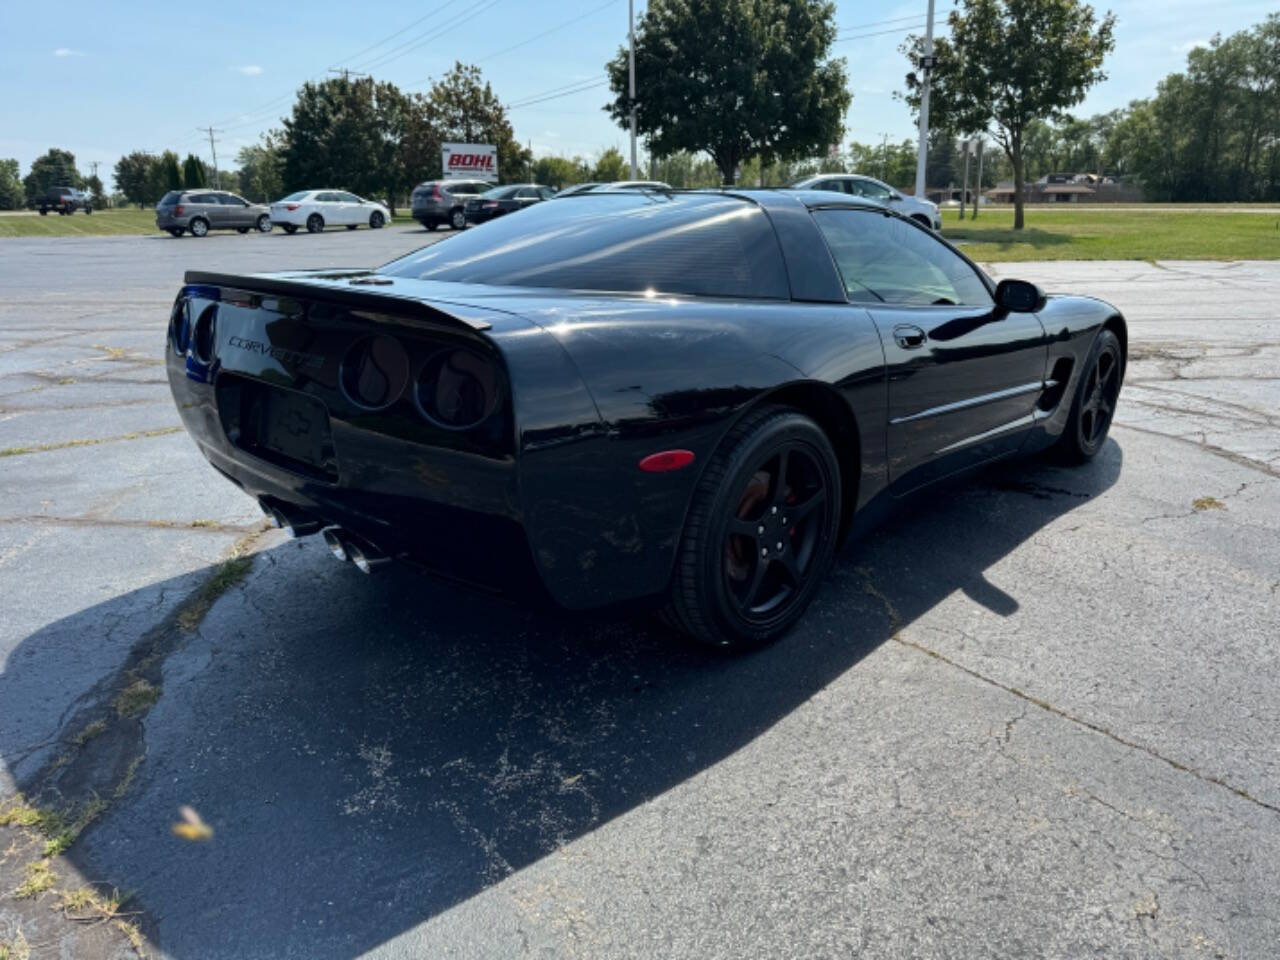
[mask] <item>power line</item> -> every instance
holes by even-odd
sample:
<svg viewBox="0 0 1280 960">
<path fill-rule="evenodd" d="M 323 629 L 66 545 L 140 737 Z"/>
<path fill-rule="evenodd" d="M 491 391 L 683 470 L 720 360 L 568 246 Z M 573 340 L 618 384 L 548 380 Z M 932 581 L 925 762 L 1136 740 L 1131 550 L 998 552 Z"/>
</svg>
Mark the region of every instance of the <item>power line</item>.
<svg viewBox="0 0 1280 960">
<path fill-rule="evenodd" d="M 471 18 L 487 10 L 497 4 L 501 0 L 481 0 L 477 4 L 464 11 L 452 22 L 441 27 L 433 27 L 369 60 L 356 64 L 360 69 L 368 70 L 381 67 L 403 57 L 447 33 L 467 24 Z"/>
<path fill-rule="evenodd" d="M 927 27 L 927 22 L 920 22 L 912 25 L 871 32 L 855 34 L 837 38 L 833 43 L 841 43 L 853 40 L 862 39 L 890 34 L 904 33 Z M 946 24 L 946 18 L 934 20 L 934 26 Z"/>
<path fill-rule="evenodd" d="M 606 0 L 606 2 L 578 16 L 572 18 L 524 40 L 478 59 L 475 63 L 482 63 L 534 42 L 575 23 L 580 21 L 606 8 L 617 4 L 621 0 Z"/>
<path fill-rule="evenodd" d="M 609 82 L 609 77 L 603 77 L 577 81 L 574 83 L 551 89 L 534 94 L 508 104 L 506 109 L 514 109 L 557 98 L 571 95 L 605 85 Z"/>
<path fill-rule="evenodd" d="M 838 28 L 839 31 L 860 30 L 871 27 L 914 21 L 921 19 L 918 13 L 912 15 L 858 24 L 852 24 L 844 25 Z"/>
</svg>

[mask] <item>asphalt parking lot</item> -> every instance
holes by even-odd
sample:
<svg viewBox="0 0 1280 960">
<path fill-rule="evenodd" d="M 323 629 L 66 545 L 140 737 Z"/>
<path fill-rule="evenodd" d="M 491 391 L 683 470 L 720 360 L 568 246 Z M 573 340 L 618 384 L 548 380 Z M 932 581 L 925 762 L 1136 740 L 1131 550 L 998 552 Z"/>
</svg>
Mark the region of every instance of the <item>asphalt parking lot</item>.
<svg viewBox="0 0 1280 960">
<path fill-rule="evenodd" d="M 188 960 L 357 957 L 1275 957 L 1280 933 L 1280 263 L 1004 263 L 992 272 L 1112 300 L 1130 320 L 1130 363 L 1116 423 L 1102 456 L 1077 471 L 1028 460 L 930 494 L 845 551 L 810 615 L 786 641 L 756 655 L 730 660 L 687 647 L 648 620 L 561 617 L 501 606 L 397 571 L 370 578 L 332 560 L 316 537 L 296 542 L 263 530 L 257 507 L 207 466 L 178 426 L 160 360 L 168 309 L 186 267 L 236 271 L 377 264 L 449 233 L 401 227 L 352 234 L 0 240 L 0 796 L 44 787 L 74 806 L 98 798 L 100 811 L 54 868 L 64 888 L 91 881 L 135 892 L 143 930 L 164 956 Z M 48 956 L 132 956 L 114 927 L 69 924 L 48 893 L 35 902 L 0 895 L 0 938 L 17 927 Z M 169 830 L 187 803 L 215 830 L 208 842 L 186 842 Z M 15 841 L 0 857 L 7 890 L 33 855 Z"/>
</svg>

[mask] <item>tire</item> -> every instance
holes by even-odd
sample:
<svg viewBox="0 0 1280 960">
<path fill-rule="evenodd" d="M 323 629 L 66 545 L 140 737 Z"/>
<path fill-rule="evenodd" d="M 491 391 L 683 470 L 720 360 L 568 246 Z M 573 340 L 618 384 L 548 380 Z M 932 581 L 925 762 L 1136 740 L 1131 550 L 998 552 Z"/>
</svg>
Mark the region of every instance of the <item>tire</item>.
<svg viewBox="0 0 1280 960">
<path fill-rule="evenodd" d="M 298 228 L 295 224 L 282 224 L 282 227 L 287 234 L 292 235 L 296 233 Z"/>
<path fill-rule="evenodd" d="M 45 208 L 40 208 L 39 212 L 40 216 L 47 216 L 48 212 L 49 211 Z"/>
<path fill-rule="evenodd" d="M 168 228 L 168 232 L 175 238 L 181 238 L 185 231 L 181 228 Z"/>
<path fill-rule="evenodd" d="M 191 220 L 188 228 L 193 236 L 200 238 L 207 236 L 209 229 L 209 225 L 207 221 L 199 216 Z"/>
<path fill-rule="evenodd" d="M 248 234 L 250 227 L 237 227 L 237 232 L 243 235 Z"/>
<path fill-rule="evenodd" d="M 814 421 L 790 407 L 767 406 L 749 414 L 732 429 L 706 467 L 694 493 L 678 551 L 665 619 L 699 642 L 732 651 L 754 649 L 777 639 L 795 624 L 811 602 L 832 561 L 840 520 L 840 468 L 829 439 Z"/>
<path fill-rule="evenodd" d="M 439 224 L 437 221 L 424 219 L 420 221 L 421 225 L 429 232 L 433 232 L 438 228 Z"/>
<path fill-rule="evenodd" d="M 379 211 L 375 211 L 370 215 L 369 222 L 369 227 L 372 229 L 380 229 L 385 225 L 386 219 L 384 215 Z"/>
<path fill-rule="evenodd" d="M 1103 329 L 1097 336 L 1079 377 L 1068 421 L 1055 449 L 1059 459 L 1071 464 L 1083 464 L 1096 456 L 1104 444 L 1113 418 L 1124 371 L 1123 355 L 1118 337 L 1110 329 Z"/>
<path fill-rule="evenodd" d="M 346 227 L 349 231 L 353 231 L 356 230 L 358 225 L 347 225 Z"/>
<path fill-rule="evenodd" d="M 92 206 L 87 206 L 83 209 L 86 215 L 91 215 L 93 211 Z"/>
<path fill-rule="evenodd" d="M 324 219 L 318 214 L 313 213 L 306 219 L 306 228 L 309 233 L 318 233 L 324 231 Z"/>
<path fill-rule="evenodd" d="M 255 223 L 255 227 L 259 233 L 267 233 L 271 232 L 273 225 L 271 219 L 266 213 L 258 217 Z"/>
<path fill-rule="evenodd" d="M 452 211 L 450 217 L 451 228 L 455 230 L 462 230 L 467 227 L 467 223 L 465 213 L 461 207 Z"/>
</svg>

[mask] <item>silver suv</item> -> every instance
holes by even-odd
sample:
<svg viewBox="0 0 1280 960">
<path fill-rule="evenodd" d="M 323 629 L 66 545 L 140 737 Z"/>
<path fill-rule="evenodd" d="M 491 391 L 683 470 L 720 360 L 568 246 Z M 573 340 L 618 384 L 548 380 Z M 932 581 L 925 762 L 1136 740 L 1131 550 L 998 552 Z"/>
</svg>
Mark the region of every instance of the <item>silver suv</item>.
<svg viewBox="0 0 1280 960">
<path fill-rule="evenodd" d="M 883 182 L 867 176 L 854 174 L 822 174 L 806 178 L 791 185 L 793 189 L 828 190 L 877 201 L 935 231 L 941 231 L 942 223 L 938 205 L 912 196 L 905 196 Z"/>
<path fill-rule="evenodd" d="M 412 192 L 411 203 L 412 216 L 428 230 L 433 231 L 441 224 L 448 223 L 456 230 L 464 229 L 467 224 L 464 209 L 466 201 L 491 189 L 494 184 L 479 180 L 438 180 L 425 182 L 417 186 Z"/>
<path fill-rule="evenodd" d="M 171 191 L 165 194 L 156 207 L 156 223 L 158 228 L 166 231 L 175 237 L 181 237 L 187 230 L 197 237 L 204 237 L 213 229 L 235 229 L 244 235 L 252 229 L 262 233 L 270 232 L 273 226 L 267 205 L 253 204 L 234 194 L 220 190 L 197 189 L 195 190 Z"/>
</svg>

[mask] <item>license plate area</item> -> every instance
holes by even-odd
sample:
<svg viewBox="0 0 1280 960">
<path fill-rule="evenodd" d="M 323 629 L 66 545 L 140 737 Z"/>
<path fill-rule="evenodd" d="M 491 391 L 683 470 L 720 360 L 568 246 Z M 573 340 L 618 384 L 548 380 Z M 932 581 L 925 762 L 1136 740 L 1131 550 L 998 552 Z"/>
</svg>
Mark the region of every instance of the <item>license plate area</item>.
<svg viewBox="0 0 1280 960">
<path fill-rule="evenodd" d="M 218 410 L 226 436 L 233 445 L 259 458 L 296 473 L 331 483 L 338 481 L 337 461 L 327 410 L 319 400 L 305 394 L 227 373 L 221 373 L 216 384 Z"/>
</svg>

